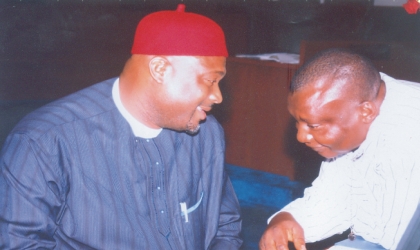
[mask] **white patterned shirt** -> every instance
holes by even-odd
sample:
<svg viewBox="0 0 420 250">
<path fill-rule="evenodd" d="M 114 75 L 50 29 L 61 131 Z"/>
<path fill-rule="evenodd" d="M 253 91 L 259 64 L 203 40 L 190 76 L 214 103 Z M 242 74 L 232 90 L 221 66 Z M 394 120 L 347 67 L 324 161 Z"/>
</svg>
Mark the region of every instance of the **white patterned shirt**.
<svg viewBox="0 0 420 250">
<path fill-rule="evenodd" d="M 324 239 L 353 227 L 354 233 L 373 243 L 378 243 L 387 249 L 395 249 L 415 210 L 419 201 L 420 191 L 420 84 L 394 79 L 381 73 L 382 78 L 386 85 L 386 95 L 381 107 L 379 115 L 371 125 L 366 139 L 357 150 L 337 158 L 323 161 L 319 175 L 310 188 L 305 189 L 304 197 L 292 202 L 281 210 L 291 213 L 298 222 L 304 229 L 306 242 L 312 242 Z"/>
</svg>

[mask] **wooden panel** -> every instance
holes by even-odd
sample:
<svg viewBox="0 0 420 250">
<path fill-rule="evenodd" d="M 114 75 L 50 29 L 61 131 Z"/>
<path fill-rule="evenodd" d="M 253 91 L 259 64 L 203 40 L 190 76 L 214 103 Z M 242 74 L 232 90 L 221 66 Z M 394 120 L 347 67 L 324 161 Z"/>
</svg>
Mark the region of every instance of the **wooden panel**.
<svg viewBox="0 0 420 250">
<path fill-rule="evenodd" d="M 287 176 L 294 180 L 293 160 L 285 150 L 286 132 L 289 126 L 290 116 L 287 110 L 287 98 L 289 79 L 296 69 L 297 65 L 238 58 L 227 58 L 227 75 L 221 84 L 224 100 L 220 107 L 215 108 L 215 114 L 225 130 L 226 138 L 226 162 L 232 164 Z"/>
</svg>

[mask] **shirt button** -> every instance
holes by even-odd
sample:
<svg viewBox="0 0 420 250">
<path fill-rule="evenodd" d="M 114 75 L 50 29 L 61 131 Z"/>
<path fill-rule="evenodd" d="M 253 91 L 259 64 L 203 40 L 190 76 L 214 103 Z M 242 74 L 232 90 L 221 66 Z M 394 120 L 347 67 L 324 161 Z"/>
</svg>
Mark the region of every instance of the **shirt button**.
<svg viewBox="0 0 420 250">
<path fill-rule="evenodd" d="M 158 187 L 156 188 L 159 190 L 162 188 Z"/>
<path fill-rule="evenodd" d="M 156 165 L 159 165 L 159 162 L 156 162 Z"/>
<path fill-rule="evenodd" d="M 146 139 L 146 142 L 149 142 L 149 139 Z"/>
<path fill-rule="evenodd" d="M 159 211 L 163 214 L 164 212 L 164 210 Z"/>
</svg>

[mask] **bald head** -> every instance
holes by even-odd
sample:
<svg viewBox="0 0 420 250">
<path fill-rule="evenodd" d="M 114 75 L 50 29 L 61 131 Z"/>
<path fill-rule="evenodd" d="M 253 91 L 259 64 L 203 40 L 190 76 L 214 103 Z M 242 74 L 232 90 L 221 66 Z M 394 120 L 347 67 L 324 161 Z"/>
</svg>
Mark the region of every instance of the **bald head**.
<svg viewBox="0 0 420 250">
<path fill-rule="evenodd" d="M 305 63 L 297 72 L 292 80 L 290 89 L 291 93 L 298 91 L 308 85 L 321 82 L 332 84 L 332 87 L 342 91 L 350 91 L 353 93 L 353 97 L 361 101 L 371 100 L 376 97 L 380 86 L 380 76 L 378 71 L 368 59 L 362 56 L 343 49 L 330 49 L 320 53 Z M 322 79 L 324 81 L 318 81 Z"/>
</svg>

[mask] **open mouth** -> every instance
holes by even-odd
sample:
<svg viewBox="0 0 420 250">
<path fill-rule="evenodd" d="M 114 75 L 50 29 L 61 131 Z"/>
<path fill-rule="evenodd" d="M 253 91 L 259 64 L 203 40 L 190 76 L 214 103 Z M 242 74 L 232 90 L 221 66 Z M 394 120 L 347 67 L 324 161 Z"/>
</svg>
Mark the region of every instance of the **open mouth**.
<svg viewBox="0 0 420 250">
<path fill-rule="evenodd" d="M 200 121 L 201 120 L 202 120 L 206 119 L 207 113 L 205 112 L 208 112 L 212 109 L 210 108 L 205 108 L 200 106 L 199 105 L 196 109 L 199 114 Z"/>
</svg>

